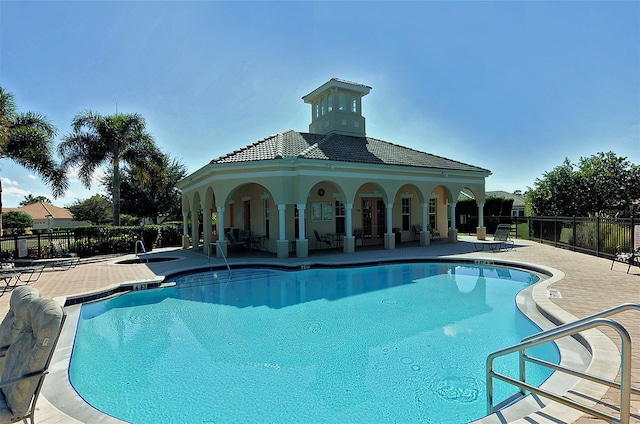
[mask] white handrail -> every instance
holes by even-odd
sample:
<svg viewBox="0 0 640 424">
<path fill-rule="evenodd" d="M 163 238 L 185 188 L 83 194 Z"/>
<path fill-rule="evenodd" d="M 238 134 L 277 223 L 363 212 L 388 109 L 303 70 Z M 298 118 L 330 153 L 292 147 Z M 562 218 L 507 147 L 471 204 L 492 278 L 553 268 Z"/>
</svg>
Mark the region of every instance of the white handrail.
<svg viewBox="0 0 640 424">
<path fill-rule="evenodd" d="M 218 243 L 213 242 L 209 244 L 211 245 L 215 245 L 217 250 L 219 250 L 229 272 L 229 280 L 231 280 L 232 276 L 232 272 L 226 256 L 222 248 Z M 210 247 L 208 252 L 209 256 L 208 260 L 210 259 L 211 251 Z"/>
<path fill-rule="evenodd" d="M 640 310 L 640 304 L 627 303 L 560 326 L 525 338 L 519 343 L 510 347 L 493 352 L 487 357 L 487 409 L 489 414 L 494 413 L 493 384 L 493 377 L 508 383 L 519 388 L 522 395 L 527 391 L 546 397 L 552 400 L 602 419 L 623 424 L 628 424 L 630 419 L 630 393 L 640 394 L 640 389 L 631 386 L 631 338 L 627 330 L 619 323 L 602 317 L 615 314 L 628 309 Z M 621 382 L 611 381 L 539 359 L 531 357 L 526 354 L 526 349 L 545 343 L 551 342 L 562 337 L 574 335 L 582 331 L 602 325 L 609 326 L 617 332 L 621 339 Z M 525 365 L 527 361 L 542 366 L 546 366 L 556 371 L 565 373 L 620 390 L 620 418 L 608 415 L 572 400 L 526 383 Z M 520 379 L 518 380 L 497 372 L 493 370 L 493 362 L 496 358 L 513 353 L 519 353 L 520 361 Z"/>
<path fill-rule="evenodd" d="M 142 252 L 145 256 L 145 259 L 148 264 L 149 260 L 148 257 L 143 241 L 141 240 L 136 240 L 135 247 L 135 255 L 138 256 L 138 243 L 141 247 Z"/>
</svg>

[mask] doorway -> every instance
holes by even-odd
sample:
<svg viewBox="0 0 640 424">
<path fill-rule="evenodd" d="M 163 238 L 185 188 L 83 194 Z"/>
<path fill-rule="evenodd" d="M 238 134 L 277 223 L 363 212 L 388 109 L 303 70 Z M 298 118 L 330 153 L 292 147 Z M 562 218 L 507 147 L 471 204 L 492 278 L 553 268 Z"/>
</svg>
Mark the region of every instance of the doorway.
<svg viewBox="0 0 640 424">
<path fill-rule="evenodd" d="M 368 198 L 362 200 L 363 243 L 363 245 L 372 245 L 383 244 L 384 240 L 384 231 L 386 224 L 385 204 L 382 198 Z"/>
</svg>

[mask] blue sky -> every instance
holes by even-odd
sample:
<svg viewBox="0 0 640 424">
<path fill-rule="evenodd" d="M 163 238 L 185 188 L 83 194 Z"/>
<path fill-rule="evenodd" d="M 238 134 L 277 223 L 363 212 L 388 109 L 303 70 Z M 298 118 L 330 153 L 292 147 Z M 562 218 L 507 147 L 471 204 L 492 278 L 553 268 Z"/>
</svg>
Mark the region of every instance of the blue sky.
<svg viewBox="0 0 640 424">
<path fill-rule="evenodd" d="M 367 135 L 492 170 L 485 189 L 511 191 L 532 188 L 537 177 L 561 164 L 566 156 L 576 163 L 580 157 L 610 150 L 640 164 L 640 2 L 632 1 L 497 1 L 253 2 L 185 1 L 0 1 L 0 85 L 14 94 L 20 111 L 36 111 L 48 116 L 58 129 L 56 145 L 69 130 L 73 116 L 82 111 L 141 113 L 161 149 L 185 164 L 192 173 L 212 159 L 282 130 L 307 131 L 312 112 L 300 98 L 331 78 L 338 77 L 372 86 L 371 93 L 363 99 L 363 113 L 367 121 Z M 4 207 L 14 207 L 28 194 L 52 196 L 40 179 L 10 160 L 0 160 Z M 97 183 L 86 191 L 72 175 L 72 184 L 66 196 L 53 201 L 59 207 L 104 191 Z"/>
</svg>

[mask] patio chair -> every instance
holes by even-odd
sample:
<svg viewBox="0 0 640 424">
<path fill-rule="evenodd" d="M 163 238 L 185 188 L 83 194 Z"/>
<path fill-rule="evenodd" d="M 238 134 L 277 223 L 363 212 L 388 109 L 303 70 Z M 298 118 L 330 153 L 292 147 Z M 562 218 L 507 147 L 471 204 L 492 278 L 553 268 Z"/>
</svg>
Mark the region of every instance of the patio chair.
<svg viewBox="0 0 640 424">
<path fill-rule="evenodd" d="M 316 247 L 317 247 L 319 243 L 321 247 L 323 243 L 324 244 L 325 244 L 329 247 L 331 247 L 332 242 L 330 238 L 325 235 L 326 236 L 320 236 L 317 230 L 314 230 L 315 237 L 316 241 Z"/>
<path fill-rule="evenodd" d="M 416 224 L 413 225 L 414 237 L 414 241 L 416 241 L 420 239 L 420 232 L 422 231 L 421 226 L 422 225 Z"/>
<path fill-rule="evenodd" d="M 616 246 L 616 254 L 614 255 L 610 270 L 612 270 L 615 262 L 628 263 L 627 275 L 628 274 L 632 265 L 640 267 L 640 247 L 639 247 L 632 251 L 626 251 L 622 250 L 621 246 Z"/>
<path fill-rule="evenodd" d="M 363 229 L 361 228 L 355 228 L 353 231 L 353 235 L 355 238 L 355 245 L 357 245 L 357 241 L 360 240 L 361 246 L 363 245 Z"/>
<path fill-rule="evenodd" d="M 427 231 L 429 231 L 431 240 L 432 239 L 440 239 L 441 237 L 441 235 L 438 229 L 436 228 L 427 227 Z"/>
<path fill-rule="evenodd" d="M 510 237 L 511 228 L 509 224 L 499 224 L 496 229 L 493 239 L 489 246 L 492 249 L 500 251 L 504 248 L 505 251 L 512 249 L 514 245 L 514 241 Z"/>
<path fill-rule="evenodd" d="M 226 238 L 229 242 L 232 249 L 236 250 L 239 247 L 243 247 L 246 245 L 246 241 L 240 239 L 239 234 L 239 230 L 234 228 L 230 228 L 225 231 Z"/>
<path fill-rule="evenodd" d="M 17 275 L 17 280 L 26 284 L 37 282 L 41 275 L 44 269 L 44 265 L 35 265 L 37 266 L 23 267 L 19 267 L 14 269 L 19 272 Z"/>
<path fill-rule="evenodd" d="M 21 286 L 13 289 L 9 302 L 9 310 L 0 324 L 0 377 L 4 367 L 4 355 L 9 346 L 17 339 L 23 330 L 26 311 L 25 305 L 35 299 L 39 298 L 40 294 L 38 290 L 32 287 L 25 286 Z"/>
<path fill-rule="evenodd" d="M 46 375 L 59 337 L 65 320 L 65 314 L 61 306 L 51 299 L 37 297 L 24 303 L 21 308 L 24 312 L 23 326 L 16 339 L 12 342 L 4 353 L 5 363 L 0 383 L 0 392 L 4 395 L 0 397 L 0 423 L 12 423 L 20 421 L 33 423 L 36 403 Z"/>
</svg>

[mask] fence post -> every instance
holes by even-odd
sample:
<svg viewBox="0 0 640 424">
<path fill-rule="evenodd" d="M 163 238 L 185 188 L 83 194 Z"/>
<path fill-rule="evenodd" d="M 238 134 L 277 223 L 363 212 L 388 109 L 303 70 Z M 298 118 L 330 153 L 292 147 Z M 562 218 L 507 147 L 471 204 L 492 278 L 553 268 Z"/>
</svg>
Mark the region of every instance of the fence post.
<svg viewBox="0 0 640 424">
<path fill-rule="evenodd" d="M 600 242 L 601 230 L 600 225 L 601 227 L 601 221 L 600 216 L 597 216 L 596 219 L 596 257 L 600 257 Z"/>
<path fill-rule="evenodd" d="M 577 234 L 576 223 L 576 217 L 577 216 L 573 215 L 572 232 L 572 250 L 575 251 L 576 249 L 576 238 Z"/>
<path fill-rule="evenodd" d="M 635 249 L 636 244 L 635 243 L 635 224 L 634 217 L 632 214 L 630 218 L 631 232 L 631 238 L 630 236 L 631 242 L 631 249 Z"/>
</svg>

